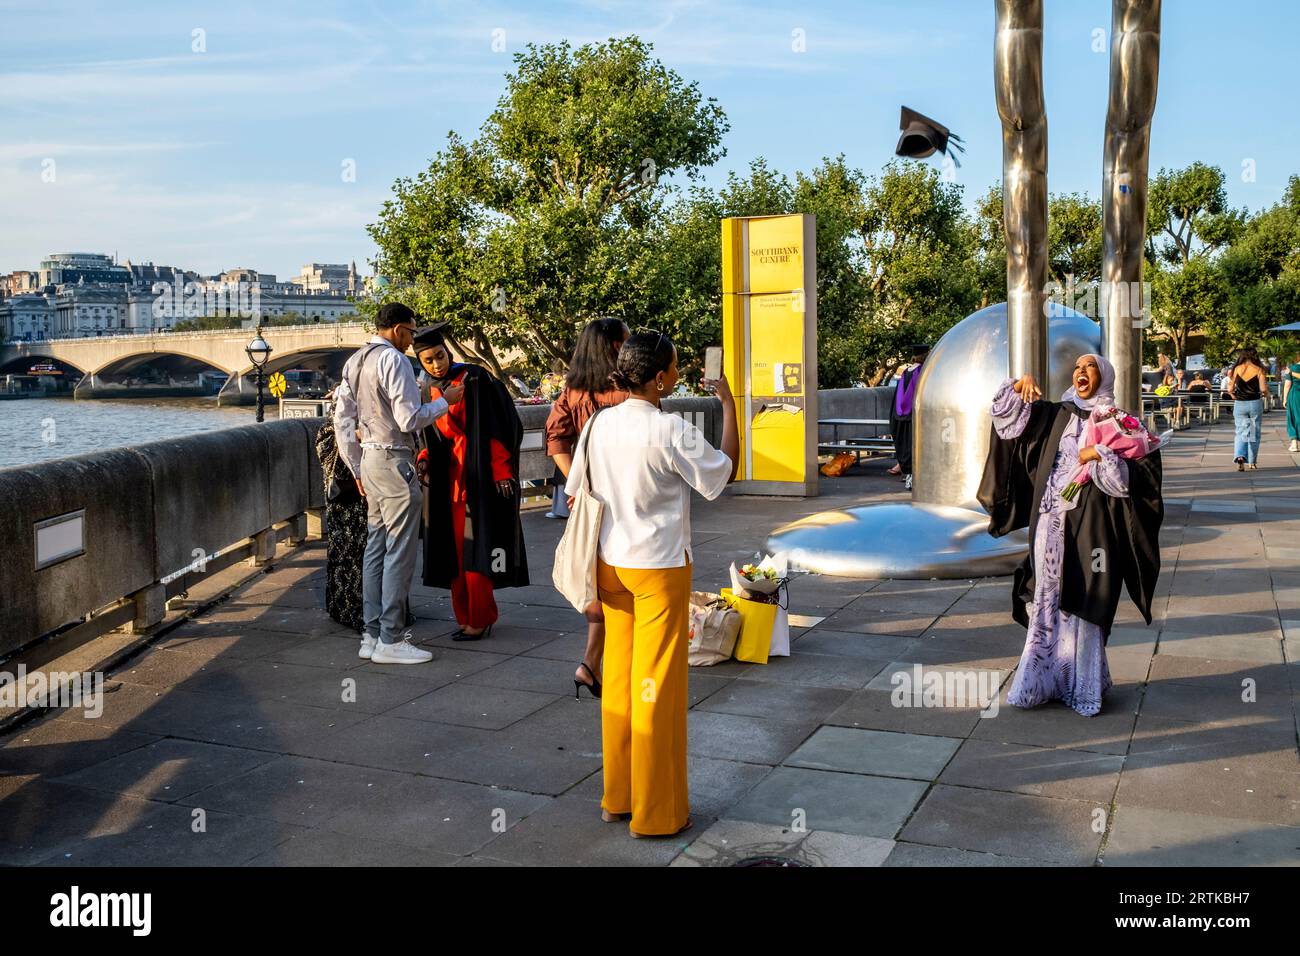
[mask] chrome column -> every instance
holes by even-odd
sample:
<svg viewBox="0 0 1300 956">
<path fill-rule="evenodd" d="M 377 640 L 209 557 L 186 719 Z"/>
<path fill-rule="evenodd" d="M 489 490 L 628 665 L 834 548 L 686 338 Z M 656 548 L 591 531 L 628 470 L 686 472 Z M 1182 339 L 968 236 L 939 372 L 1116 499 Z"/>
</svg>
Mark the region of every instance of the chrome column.
<svg viewBox="0 0 1300 956">
<path fill-rule="evenodd" d="M 1141 334 L 1151 319 L 1145 312 L 1150 303 L 1142 285 L 1146 226 L 1150 126 L 1156 100 L 1159 52 L 1161 0 L 1113 0 L 1112 13 L 1109 101 L 1105 132 L 1103 180 L 1103 256 L 1101 297 L 1104 351 L 1116 370 L 1115 395 L 1118 406 L 1132 410 L 1140 410 Z"/>
<path fill-rule="evenodd" d="M 996 24 L 994 63 L 996 102 L 1003 129 L 1003 215 L 1007 254 L 1009 372 L 1014 378 L 1029 373 L 1044 384 L 1047 372 L 1047 319 L 1044 308 L 1048 275 L 1047 208 L 1047 130 L 1042 81 L 1042 0 L 995 0 Z"/>
</svg>

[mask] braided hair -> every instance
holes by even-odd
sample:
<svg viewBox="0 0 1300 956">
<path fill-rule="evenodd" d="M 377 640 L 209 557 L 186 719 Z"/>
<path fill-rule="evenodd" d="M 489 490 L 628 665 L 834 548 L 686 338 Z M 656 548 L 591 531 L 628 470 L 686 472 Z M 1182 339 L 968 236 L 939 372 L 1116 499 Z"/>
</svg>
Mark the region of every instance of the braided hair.
<svg viewBox="0 0 1300 956">
<path fill-rule="evenodd" d="M 623 344 L 618 356 L 617 367 L 609 378 L 615 388 L 626 391 L 638 390 L 654 380 L 657 375 L 668 370 L 674 360 L 675 348 L 670 338 L 663 333 L 638 333 L 629 337 Z"/>
</svg>

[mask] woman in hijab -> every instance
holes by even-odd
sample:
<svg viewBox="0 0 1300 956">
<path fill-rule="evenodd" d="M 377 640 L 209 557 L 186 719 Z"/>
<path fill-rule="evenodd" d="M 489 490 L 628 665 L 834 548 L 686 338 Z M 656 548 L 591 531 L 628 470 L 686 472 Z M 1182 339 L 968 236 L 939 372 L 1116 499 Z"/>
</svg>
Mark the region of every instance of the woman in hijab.
<svg viewBox="0 0 1300 956">
<path fill-rule="evenodd" d="M 993 434 L 978 499 L 990 515 L 990 535 L 999 536 L 1028 527 L 1031 550 L 1013 577 L 1013 618 L 1027 629 L 1026 644 L 1007 699 L 1011 705 L 1028 708 L 1057 698 L 1084 717 L 1099 713 L 1103 695 L 1112 685 L 1104 650 L 1124 586 L 1148 624 L 1160 557 L 1158 535 L 1163 516 L 1160 455 L 1157 450 L 1135 460 L 1125 460 L 1103 445 L 1079 447 L 1083 426 L 1095 408 L 1113 407 L 1114 367 L 1102 356 L 1087 354 L 1077 359 L 1071 385 L 1059 402 L 1044 401 L 1032 375 L 1003 382 L 992 402 Z M 1069 502 L 1061 494 L 1082 464 L 1087 464 L 1090 479 Z"/>
<path fill-rule="evenodd" d="M 523 428 L 506 387 L 479 365 L 453 362 L 440 325 L 418 330 L 412 346 L 423 369 L 420 381 L 423 402 L 439 396 L 451 385 L 464 385 L 464 400 L 426 429 L 417 467 L 428 486 L 424 501 L 424 585 L 450 589 L 455 618 L 462 628 L 451 637 L 457 641 L 475 641 L 488 636 L 498 616 L 494 588 L 527 586 L 529 579 L 520 519 L 519 457 Z"/>
</svg>

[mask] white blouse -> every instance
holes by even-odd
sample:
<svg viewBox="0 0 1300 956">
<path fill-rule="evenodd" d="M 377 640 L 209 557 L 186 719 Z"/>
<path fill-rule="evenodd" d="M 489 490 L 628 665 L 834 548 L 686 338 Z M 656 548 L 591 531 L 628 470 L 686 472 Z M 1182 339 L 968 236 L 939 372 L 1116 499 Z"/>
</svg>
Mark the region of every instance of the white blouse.
<svg viewBox="0 0 1300 956">
<path fill-rule="evenodd" d="M 600 557 L 609 565 L 635 569 L 676 568 L 690 563 L 690 493 L 693 488 L 710 501 L 720 496 L 734 471 L 731 458 L 711 446 L 700 429 L 679 416 L 661 410 L 651 403 L 634 397 L 594 415 L 577 442 L 566 493 L 573 496 L 590 459 L 590 493 L 604 505 L 599 548 Z"/>
</svg>

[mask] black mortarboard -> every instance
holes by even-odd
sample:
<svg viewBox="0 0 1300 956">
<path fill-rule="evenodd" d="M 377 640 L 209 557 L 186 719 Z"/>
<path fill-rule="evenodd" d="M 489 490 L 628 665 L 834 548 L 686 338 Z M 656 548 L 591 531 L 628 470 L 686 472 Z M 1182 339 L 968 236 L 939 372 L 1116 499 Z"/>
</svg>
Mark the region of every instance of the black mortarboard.
<svg viewBox="0 0 1300 956">
<path fill-rule="evenodd" d="M 413 339 L 413 351 L 417 353 L 423 349 L 445 345 L 445 340 L 441 330 L 447 325 L 447 320 L 417 329 Z"/>
<path fill-rule="evenodd" d="M 937 151 L 950 156 L 956 166 L 961 166 L 954 152 L 964 152 L 961 138 L 937 122 L 903 105 L 901 110 L 900 125 L 901 135 L 896 148 L 896 155 L 919 159 L 927 157 Z M 950 146 L 953 152 L 949 152 Z"/>
</svg>

